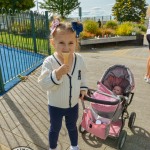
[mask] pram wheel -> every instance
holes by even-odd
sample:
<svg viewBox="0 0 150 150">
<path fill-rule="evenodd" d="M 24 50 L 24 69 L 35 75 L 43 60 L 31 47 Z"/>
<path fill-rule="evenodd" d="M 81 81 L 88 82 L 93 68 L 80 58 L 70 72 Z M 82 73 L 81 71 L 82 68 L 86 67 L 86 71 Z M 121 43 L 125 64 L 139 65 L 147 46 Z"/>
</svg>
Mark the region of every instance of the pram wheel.
<svg viewBox="0 0 150 150">
<path fill-rule="evenodd" d="M 121 150 L 123 147 L 126 140 L 127 134 L 128 133 L 124 130 L 123 129 L 120 133 L 118 140 L 117 146 L 117 150 Z"/>
<path fill-rule="evenodd" d="M 81 126 L 81 123 L 79 126 L 79 132 L 83 134 L 84 133 L 87 131 Z"/>
<path fill-rule="evenodd" d="M 134 112 L 132 112 L 129 118 L 128 126 L 130 129 L 133 128 L 136 116 L 136 113 Z"/>
</svg>

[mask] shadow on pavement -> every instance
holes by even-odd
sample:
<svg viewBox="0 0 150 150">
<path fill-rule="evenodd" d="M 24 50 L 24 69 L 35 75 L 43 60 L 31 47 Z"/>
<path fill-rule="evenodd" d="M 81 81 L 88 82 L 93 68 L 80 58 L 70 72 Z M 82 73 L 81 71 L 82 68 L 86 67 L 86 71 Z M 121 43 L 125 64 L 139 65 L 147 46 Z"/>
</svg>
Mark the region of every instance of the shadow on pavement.
<svg viewBox="0 0 150 150">
<path fill-rule="evenodd" d="M 141 147 L 140 146 L 139 148 L 140 150 L 148 150 L 150 149 L 150 133 L 144 129 L 140 127 L 136 126 L 134 126 L 131 130 L 132 134 L 133 133 L 132 135 L 128 135 L 127 138 L 127 139 L 123 148 L 125 150 L 126 150 L 126 146 L 128 146 L 128 150 L 134 150 L 139 149 L 135 147 L 136 144 L 138 148 L 138 146 L 140 143 Z M 96 148 L 100 148 L 104 144 L 114 149 L 116 149 L 117 145 L 117 138 L 111 138 L 109 137 L 105 140 L 103 140 L 95 136 L 94 135 L 87 132 L 83 134 L 82 133 L 82 137 L 86 144 L 87 144 L 91 147 Z M 141 148 L 142 147 L 143 148 L 141 149 Z"/>
<path fill-rule="evenodd" d="M 11 111 L 17 119 L 19 122 L 20 126 L 22 126 L 22 130 L 20 131 L 19 132 L 20 136 L 24 137 L 22 138 L 27 138 L 26 136 L 27 135 L 28 135 L 28 140 L 31 139 L 32 142 L 40 147 L 46 148 L 49 146 L 47 145 L 46 145 L 42 138 L 39 136 L 39 132 L 38 134 L 37 132 L 32 126 L 28 120 L 26 118 L 23 113 L 19 110 L 17 106 L 9 96 L 10 95 L 5 94 L 4 98 Z M 8 124 L 9 128 L 11 125 L 12 124 Z M 26 135 L 23 134 L 25 134 L 24 131 L 25 133 L 26 131 Z M 16 124 L 16 122 L 13 123 Z M 10 147 L 12 146 L 10 145 L 9 145 Z M 18 140 L 16 139 L 15 139 L 14 140 Z M 19 141 L 15 141 L 17 142 Z M 8 142 L 9 144 L 9 141 Z"/>
</svg>

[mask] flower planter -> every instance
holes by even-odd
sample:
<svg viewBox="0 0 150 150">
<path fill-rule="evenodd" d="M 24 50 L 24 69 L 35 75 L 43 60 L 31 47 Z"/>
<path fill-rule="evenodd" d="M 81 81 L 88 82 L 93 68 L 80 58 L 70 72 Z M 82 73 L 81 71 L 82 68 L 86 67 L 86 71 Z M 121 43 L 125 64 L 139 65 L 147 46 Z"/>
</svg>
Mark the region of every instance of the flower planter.
<svg viewBox="0 0 150 150">
<path fill-rule="evenodd" d="M 122 45 L 136 45 L 134 46 L 139 45 L 137 46 L 143 45 L 143 43 L 144 35 L 136 35 L 132 36 L 122 36 L 103 38 L 86 39 L 80 41 L 81 48 L 82 47 L 88 47 L 86 46 L 91 47 L 99 47 L 101 45 L 114 45 L 112 44 L 119 45 L 117 44 Z"/>
<path fill-rule="evenodd" d="M 105 43 L 116 42 L 125 41 L 136 40 L 136 36 L 118 36 L 116 37 L 101 38 L 97 38 L 91 39 L 81 40 L 81 45 L 85 45 L 96 44 Z"/>
<path fill-rule="evenodd" d="M 136 44 L 140 46 L 141 45 L 143 45 L 144 41 L 144 35 L 136 35 Z"/>
</svg>

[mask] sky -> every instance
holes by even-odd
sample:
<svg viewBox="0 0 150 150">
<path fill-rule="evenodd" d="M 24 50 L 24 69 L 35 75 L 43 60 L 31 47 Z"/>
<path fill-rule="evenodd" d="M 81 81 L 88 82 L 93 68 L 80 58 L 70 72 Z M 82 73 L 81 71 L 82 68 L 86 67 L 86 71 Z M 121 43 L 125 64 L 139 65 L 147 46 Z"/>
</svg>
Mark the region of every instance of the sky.
<svg viewBox="0 0 150 150">
<path fill-rule="evenodd" d="M 106 16 L 111 15 L 112 12 L 111 11 L 113 5 L 115 4 L 116 0 L 79 0 L 80 3 L 81 1 L 80 6 L 82 9 L 82 17 L 87 17 L 91 16 L 89 17 L 96 16 Z M 36 4 L 38 4 L 38 2 L 43 2 L 43 0 L 35 0 L 36 2 L 35 4 L 37 5 L 32 9 L 34 11 L 39 10 L 40 12 L 43 11 L 45 10 L 41 10 L 38 6 L 40 6 Z M 79 13 L 78 14 L 78 9 L 74 11 L 73 11 L 70 16 L 71 17 L 78 17 Z M 150 0 L 146 0 L 146 2 L 149 6 L 150 4 Z"/>
</svg>

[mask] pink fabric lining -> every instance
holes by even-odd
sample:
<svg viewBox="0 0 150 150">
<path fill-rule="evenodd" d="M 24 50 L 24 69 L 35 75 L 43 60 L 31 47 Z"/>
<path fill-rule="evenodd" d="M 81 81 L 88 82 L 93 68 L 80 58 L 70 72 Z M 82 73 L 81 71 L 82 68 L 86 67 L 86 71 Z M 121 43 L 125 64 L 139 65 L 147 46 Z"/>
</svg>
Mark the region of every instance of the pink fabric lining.
<svg viewBox="0 0 150 150">
<path fill-rule="evenodd" d="M 96 136 L 102 139 L 106 139 L 109 133 L 110 126 L 110 122 L 107 123 L 109 124 L 95 124 L 95 119 L 92 114 L 91 110 L 86 108 L 84 111 L 83 115 L 83 119 L 82 120 L 81 125 L 84 129 L 90 133 L 94 134 Z"/>
<path fill-rule="evenodd" d="M 101 104 L 91 103 L 92 108 L 96 109 L 97 111 L 106 112 L 114 112 L 117 108 L 118 105 L 107 105 Z M 112 98 L 109 98 L 111 97 L 105 96 L 103 95 L 98 93 L 94 93 L 93 96 L 93 98 L 98 99 L 109 101 L 113 101 L 116 99 Z"/>
<path fill-rule="evenodd" d="M 120 130 L 122 126 L 122 122 L 123 121 L 119 120 L 115 122 L 113 122 L 111 123 L 110 128 L 109 135 L 111 136 L 118 137 L 120 133 Z"/>
<path fill-rule="evenodd" d="M 111 91 L 104 85 L 100 82 L 99 81 L 97 87 L 98 85 L 98 90 L 99 90 L 103 92 L 108 94 L 113 95 L 113 92 Z"/>
<path fill-rule="evenodd" d="M 107 105 L 101 104 L 91 103 L 92 108 L 96 109 L 97 111 L 106 112 L 115 112 L 115 109 L 116 111 L 118 105 Z M 92 98 L 94 98 L 98 100 L 111 101 L 111 102 L 116 101 L 116 99 L 102 94 L 95 92 L 94 93 L 92 96 Z M 112 96 L 115 96 L 112 91 L 111 91 L 107 88 L 100 82 L 98 85 L 99 92 L 100 91 L 101 91 Z M 121 105 L 119 104 L 120 105 L 119 108 L 121 108 Z"/>
<path fill-rule="evenodd" d="M 91 109 L 87 108 L 84 111 L 82 120 L 81 125 L 87 132 L 91 133 L 100 138 L 105 140 L 108 136 L 112 136 L 117 137 L 119 136 L 120 130 L 122 126 L 122 122 L 123 121 L 119 120 L 115 122 L 107 121 L 107 123 L 103 123 L 103 122 L 100 124 L 95 124 L 95 120 L 96 121 L 92 114 L 92 113 Z M 102 120 L 105 118 L 101 118 Z"/>
</svg>

